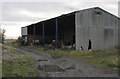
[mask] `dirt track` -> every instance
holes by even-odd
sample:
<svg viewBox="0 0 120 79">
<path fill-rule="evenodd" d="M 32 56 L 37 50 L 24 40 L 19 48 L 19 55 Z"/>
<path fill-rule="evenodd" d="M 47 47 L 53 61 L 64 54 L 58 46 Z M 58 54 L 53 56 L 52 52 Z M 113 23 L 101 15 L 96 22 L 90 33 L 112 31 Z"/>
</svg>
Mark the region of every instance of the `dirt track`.
<svg viewBox="0 0 120 79">
<path fill-rule="evenodd" d="M 23 52 L 28 55 L 31 55 L 36 60 L 34 64 L 35 64 L 36 68 L 37 68 L 39 73 L 38 72 L 38 77 L 118 77 L 118 74 L 107 69 L 99 67 L 99 66 L 92 65 L 88 63 L 87 64 L 84 60 L 71 58 L 57 55 L 49 54 L 51 53 L 46 53 L 31 49 L 25 48 L 14 48 L 16 49 Z"/>
</svg>

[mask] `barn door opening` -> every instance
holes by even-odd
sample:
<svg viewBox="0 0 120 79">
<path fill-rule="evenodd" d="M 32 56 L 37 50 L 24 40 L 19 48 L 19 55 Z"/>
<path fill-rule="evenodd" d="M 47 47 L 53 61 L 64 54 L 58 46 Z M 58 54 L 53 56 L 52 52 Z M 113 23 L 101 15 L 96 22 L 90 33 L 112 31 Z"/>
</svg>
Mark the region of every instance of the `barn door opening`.
<svg viewBox="0 0 120 79">
<path fill-rule="evenodd" d="M 88 50 L 91 50 L 92 48 L 92 43 L 90 39 L 89 40 Z"/>
</svg>

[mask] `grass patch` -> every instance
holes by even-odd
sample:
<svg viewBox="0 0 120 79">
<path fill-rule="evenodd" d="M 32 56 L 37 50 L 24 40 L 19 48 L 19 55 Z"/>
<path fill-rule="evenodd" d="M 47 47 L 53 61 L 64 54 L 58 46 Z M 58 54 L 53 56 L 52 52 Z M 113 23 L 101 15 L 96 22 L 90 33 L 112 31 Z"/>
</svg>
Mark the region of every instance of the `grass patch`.
<svg viewBox="0 0 120 79">
<path fill-rule="evenodd" d="M 26 55 L 22 52 L 19 51 L 12 48 L 6 47 L 3 45 L 3 54 L 4 52 L 2 63 L 2 76 L 5 77 L 36 77 L 37 75 L 37 69 L 33 66 L 34 60 L 32 57 Z"/>
<path fill-rule="evenodd" d="M 91 58 L 95 56 L 100 56 L 104 55 L 102 56 L 114 53 L 118 53 L 119 50 L 120 52 L 120 50 L 116 49 L 106 50 L 101 50 L 93 51 L 95 50 L 91 51 L 87 51 L 75 50 L 63 49 L 65 50 L 61 49 L 57 49 L 53 50 L 49 49 L 50 50 L 43 50 L 48 48 L 41 46 L 35 46 L 31 45 L 33 46 L 24 46 L 31 49 L 35 49 L 40 51 L 43 52 L 47 52 L 55 54 L 60 54 L 60 55 L 72 57 L 77 58 L 85 58 L 83 57 Z M 17 44 L 17 43 L 12 44 L 14 43 L 12 43 L 13 41 L 8 42 L 7 40 L 5 44 L 11 46 L 15 47 L 19 47 Z"/>
<path fill-rule="evenodd" d="M 88 62 L 96 64 L 101 66 L 107 68 L 111 69 L 115 71 L 118 71 L 118 56 L 117 55 L 119 50 L 117 49 L 105 50 L 101 50 L 93 51 L 95 50 L 91 51 L 82 51 L 78 50 L 80 51 L 74 50 L 66 50 L 68 49 L 63 50 L 59 49 L 52 50 L 48 49 L 50 50 L 44 50 L 44 47 L 35 46 L 37 47 L 26 46 L 29 48 L 33 48 L 38 50 L 42 52 L 46 52 L 54 54 L 59 54 L 60 55 L 67 56 L 75 58 L 89 58 L 89 60 L 87 59 Z"/>
<path fill-rule="evenodd" d="M 8 53 L 17 54 L 24 54 L 24 53 L 17 50 L 11 49 L 10 50 L 9 48 Z"/>
<path fill-rule="evenodd" d="M 4 46 L 6 45 L 2 45 L 3 50 L 7 53 L 16 54 L 23 54 L 26 55 L 22 52 L 14 49 L 15 48 Z"/>
<path fill-rule="evenodd" d="M 113 70 L 118 71 L 118 56 L 108 56 L 110 57 L 100 58 L 94 58 L 90 60 L 86 60 L 89 61 L 87 62 L 94 63 L 103 67 L 109 68 Z"/>
<path fill-rule="evenodd" d="M 5 40 L 4 45 L 13 47 L 17 48 L 22 46 L 20 45 L 15 41 L 17 40 Z"/>
<path fill-rule="evenodd" d="M 2 68 L 3 72 L 2 70 L 2 76 L 5 77 L 25 77 L 36 76 L 37 72 L 36 74 L 36 70 L 35 67 L 31 64 L 33 61 L 33 59 L 29 57 L 24 57 L 22 58 L 17 60 L 10 62 L 12 61 L 7 61 L 3 60 L 2 64 Z"/>
<path fill-rule="evenodd" d="M 50 50 L 52 49 L 47 50 L 43 50 L 48 48 L 46 48 L 41 46 L 35 46 L 33 47 L 29 46 L 25 46 L 28 48 L 32 49 L 36 49 L 42 52 L 46 52 L 55 54 L 59 54 L 65 56 L 73 57 L 77 58 L 81 58 L 85 57 L 90 58 L 96 56 L 102 56 L 115 53 L 118 53 L 118 49 L 105 50 L 101 50 L 93 51 L 95 50 L 91 51 L 85 51 L 77 50 L 73 50 L 63 49 L 65 50 L 60 49 Z"/>
</svg>

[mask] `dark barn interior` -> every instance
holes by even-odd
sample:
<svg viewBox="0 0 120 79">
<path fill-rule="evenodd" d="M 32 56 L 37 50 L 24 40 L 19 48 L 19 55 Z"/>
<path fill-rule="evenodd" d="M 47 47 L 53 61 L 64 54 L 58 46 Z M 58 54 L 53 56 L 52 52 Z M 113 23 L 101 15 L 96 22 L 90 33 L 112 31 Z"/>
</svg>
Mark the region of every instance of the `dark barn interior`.
<svg viewBox="0 0 120 79">
<path fill-rule="evenodd" d="M 75 14 L 68 14 L 70 15 L 65 15 L 61 16 L 58 20 L 58 32 L 59 40 L 63 40 L 61 41 L 65 44 L 63 45 L 70 45 L 75 44 Z"/>
<path fill-rule="evenodd" d="M 40 45 L 44 44 L 43 43 L 43 23 L 40 22 L 40 23 L 35 24 L 35 30 L 36 28 L 35 35 L 35 40 L 37 40 L 37 42 L 36 43 Z"/>
<path fill-rule="evenodd" d="M 33 42 L 33 25 L 29 25 L 31 26 L 27 26 L 28 30 L 28 40 L 27 40 L 29 45 L 30 44 Z"/>
<path fill-rule="evenodd" d="M 75 44 L 75 15 L 76 14 L 72 13 L 68 15 L 63 15 L 58 17 L 47 20 L 28 26 L 28 44 L 32 44 L 31 43 L 39 45 L 50 44 L 53 42 L 55 42 L 55 46 L 56 45 L 59 47 L 61 47 L 61 45 L 68 46 Z"/>
<path fill-rule="evenodd" d="M 43 27 L 42 28 L 43 24 L 41 23 L 36 23 L 38 24 L 33 24 L 29 26 L 28 27 L 28 36 L 29 40 L 28 38 L 28 44 L 34 43 L 35 44 L 39 45 L 43 43 L 43 29 L 42 31 Z"/>
<path fill-rule="evenodd" d="M 46 21 L 44 21 L 44 27 L 45 27 L 44 32 L 45 34 L 44 33 L 45 37 L 45 44 L 50 44 L 54 39 L 55 41 L 56 31 L 56 25 L 54 17 L 53 19 L 50 19 Z"/>
</svg>

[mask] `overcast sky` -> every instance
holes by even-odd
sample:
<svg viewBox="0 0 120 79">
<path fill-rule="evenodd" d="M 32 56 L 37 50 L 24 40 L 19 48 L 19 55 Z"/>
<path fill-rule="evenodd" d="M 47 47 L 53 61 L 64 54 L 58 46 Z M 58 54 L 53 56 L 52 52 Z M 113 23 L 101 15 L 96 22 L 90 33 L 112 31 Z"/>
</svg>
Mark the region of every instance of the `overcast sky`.
<svg viewBox="0 0 120 79">
<path fill-rule="evenodd" d="M 2 7 L 2 28 L 6 29 L 6 38 L 16 38 L 21 35 L 21 27 L 29 25 L 33 23 L 34 23 L 54 17 L 64 14 L 69 13 L 78 10 L 80 10 L 95 7 L 100 7 L 109 12 L 117 16 L 118 16 L 118 1 L 120 0 L 92 0 L 91 2 L 88 0 L 58 0 L 51 0 L 51 2 L 47 0 L 27 0 L 24 2 L 25 0 L 21 0 L 21 2 L 18 2 L 18 0 L 4 0 L 3 2 L 2 0 L 2 5 L 0 7 Z"/>
</svg>

